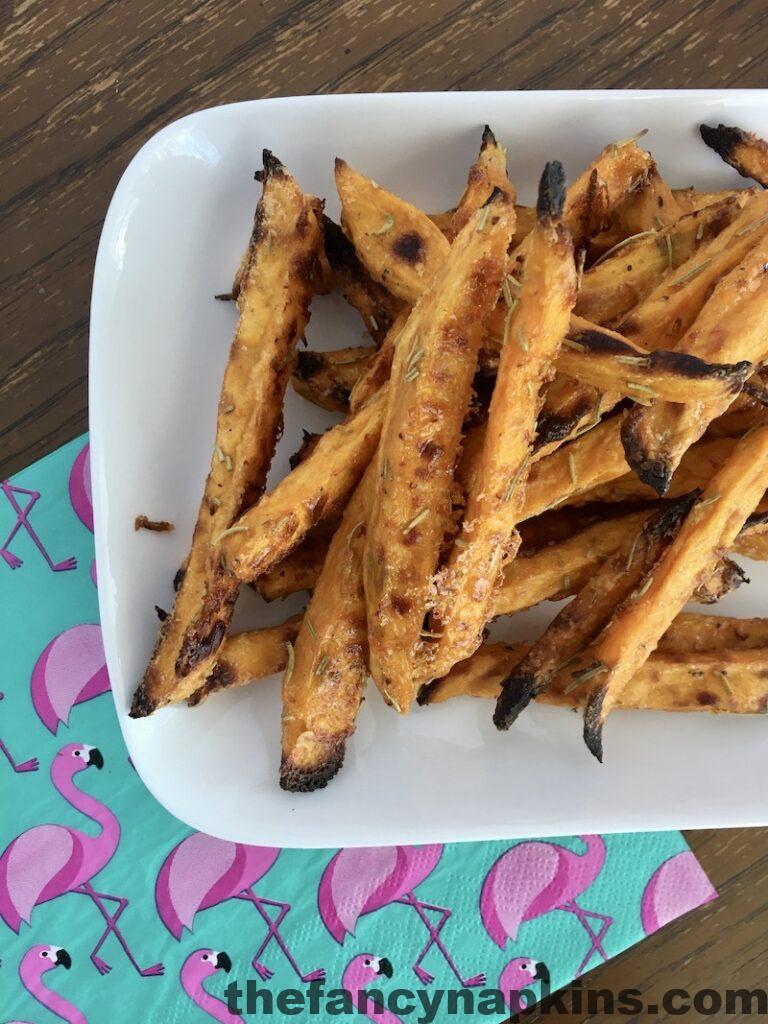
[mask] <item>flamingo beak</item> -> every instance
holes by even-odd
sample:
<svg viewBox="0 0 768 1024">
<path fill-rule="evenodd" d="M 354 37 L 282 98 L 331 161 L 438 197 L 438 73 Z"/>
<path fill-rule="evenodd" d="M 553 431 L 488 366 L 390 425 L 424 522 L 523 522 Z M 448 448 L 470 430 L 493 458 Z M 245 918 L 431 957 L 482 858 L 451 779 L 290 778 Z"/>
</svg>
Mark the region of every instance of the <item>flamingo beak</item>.
<svg viewBox="0 0 768 1024">
<path fill-rule="evenodd" d="M 103 756 L 99 750 L 94 747 L 89 751 L 87 763 L 90 766 L 94 766 L 100 770 L 103 768 L 104 762 Z"/>
<path fill-rule="evenodd" d="M 534 980 L 541 981 L 548 985 L 550 981 L 550 973 L 546 965 L 542 962 L 538 962 L 536 965 L 536 970 L 534 976 Z"/>
<path fill-rule="evenodd" d="M 56 957 L 55 961 L 56 965 L 60 965 L 69 970 L 72 962 L 69 954 L 65 949 L 61 948 L 56 951 Z"/>
<path fill-rule="evenodd" d="M 232 967 L 232 963 L 230 958 L 226 952 L 219 952 L 216 956 L 216 960 L 215 965 L 217 970 L 221 969 L 228 973 L 229 973 Z"/>
<path fill-rule="evenodd" d="M 388 978 L 392 978 L 393 974 L 393 970 L 391 962 L 386 958 L 380 958 L 377 974 L 384 975 Z"/>
</svg>

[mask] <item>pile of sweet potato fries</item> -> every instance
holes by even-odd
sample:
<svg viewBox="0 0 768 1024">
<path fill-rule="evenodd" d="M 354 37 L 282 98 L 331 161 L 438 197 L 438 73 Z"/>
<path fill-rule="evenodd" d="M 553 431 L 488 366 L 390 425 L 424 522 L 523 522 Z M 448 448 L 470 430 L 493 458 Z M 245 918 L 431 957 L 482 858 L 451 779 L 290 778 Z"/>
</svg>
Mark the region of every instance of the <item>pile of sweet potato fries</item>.
<svg viewBox="0 0 768 1024">
<path fill-rule="evenodd" d="M 337 226 L 267 150 L 251 240 L 232 287 L 240 315 L 221 390 L 213 455 L 189 555 L 175 578 L 175 598 L 132 706 L 133 717 L 284 671 L 280 785 L 294 792 L 324 787 L 341 766 L 370 674 L 384 701 L 398 712 L 467 694 L 494 698 L 496 727 L 507 730 L 531 700 L 584 709 L 584 742 L 602 760 L 602 727 L 611 708 L 766 713 L 768 698 L 768 619 L 743 620 L 682 612 L 689 600 L 710 604 L 746 580 L 731 553 L 768 560 L 768 390 L 761 376 L 768 349 L 768 144 L 746 131 L 701 127 L 703 141 L 759 186 L 713 193 L 670 188 L 638 136 L 609 145 L 567 190 L 559 162 L 544 167 L 535 209 L 518 205 L 502 147 L 488 127 L 456 208 L 430 216 L 338 159 L 335 168 L 342 220 Z M 322 435 L 307 435 L 287 477 L 265 494 L 265 480 L 281 428 L 284 395 L 289 381 L 308 400 L 345 417 Z M 336 289 L 359 312 L 372 342 L 327 352 L 299 351 L 313 295 Z M 269 601 L 306 589 L 312 594 L 305 612 L 276 627 L 229 635 L 228 630 L 239 588 L 249 582 Z M 568 599 L 539 638 L 517 646 L 485 641 L 487 623 L 547 600 Z"/>
</svg>

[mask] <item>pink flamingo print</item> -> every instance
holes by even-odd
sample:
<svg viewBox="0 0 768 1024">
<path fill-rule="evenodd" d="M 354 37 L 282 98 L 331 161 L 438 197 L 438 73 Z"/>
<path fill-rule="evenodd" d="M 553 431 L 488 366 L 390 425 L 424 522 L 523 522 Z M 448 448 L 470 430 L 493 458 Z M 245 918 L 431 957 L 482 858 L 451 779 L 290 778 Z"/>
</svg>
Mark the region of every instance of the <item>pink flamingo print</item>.
<svg viewBox="0 0 768 1024">
<path fill-rule="evenodd" d="M 43 983 L 42 976 L 60 966 L 67 970 L 71 967 L 71 957 L 65 949 L 55 946 L 37 944 L 28 949 L 19 964 L 19 976 L 25 988 L 38 1002 L 56 1016 L 70 1024 L 88 1024 L 85 1015 L 76 1007 Z"/>
<path fill-rule="evenodd" d="M 354 934 L 358 918 L 395 903 L 411 907 L 427 929 L 428 939 L 411 968 L 424 985 L 435 978 L 420 965 L 433 945 L 437 947 L 460 984 L 467 987 L 485 984 L 485 974 L 480 973 L 468 978 L 462 976 L 442 940 L 441 931 L 452 914 L 450 909 L 420 901 L 413 892 L 435 869 L 442 855 L 443 845 L 433 844 L 420 847 L 411 846 L 352 848 L 339 850 L 330 861 L 321 878 L 318 891 L 318 904 L 321 917 L 327 929 L 340 945 L 348 934 Z M 439 914 L 439 920 L 433 925 L 426 912 Z"/>
<path fill-rule="evenodd" d="M 0 481 L 0 489 L 10 504 L 16 516 L 16 520 L 8 536 L 0 548 L 0 555 L 11 569 L 18 569 L 24 561 L 11 551 L 9 546 L 23 527 L 53 572 L 73 570 L 77 568 L 77 560 L 73 557 L 69 557 L 59 562 L 54 562 L 42 541 L 29 520 L 33 508 L 41 496 L 40 492 L 27 489 L 14 485 L 8 480 Z M 26 502 L 23 507 L 18 498 Z"/>
<path fill-rule="evenodd" d="M 369 953 L 363 953 L 354 957 L 347 966 L 342 977 L 342 987 L 350 994 L 355 1011 L 380 1024 L 403 1024 L 402 1019 L 384 1007 L 376 1000 L 367 995 L 367 990 L 372 984 L 379 988 L 381 975 L 391 979 L 393 972 L 392 966 L 388 958 L 375 956 Z"/>
<path fill-rule="evenodd" d="M 646 885 L 641 902 L 641 920 L 645 934 L 649 935 L 678 917 L 717 898 L 717 893 L 693 853 L 687 850 L 670 857 L 658 867 Z"/>
<path fill-rule="evenodd" d="M 519 957 L 510 961 L 502 971 L 499 980 L 498 989 L 502 994 L 512 1014 L 519 1013 L 528 1008 L 534 1001 L 528 1002 L 528 997 L 524 994 L 530 991 L 531 986 L 539 981 L 546 985 L 550 983 L 550 975 L 548 969 L 544 963 L 524 957 Z"/>
<path fill-rule="evenodd" d="M 599 836 L 579 836 L 586 846 L 585 854 L 577 854 L 555 843 L 544 841 L 526 841 L 513 846 L 498 858 L 484 879 L 480 899 L 481 916 L 486 931 L 499 948 L 504 949 L 507 939 L 515 940 L 521 924 L 555 910 L 565 911 L 574 915 L 590 937 L 589 949 L 576 973 L 580 977 L 595 952 L 607 960 L 602 940 L 613 922 L 612 917 L 580 908 L 576 900 L 598 876 L 604 864 L 606 851 L 604 840 Z M 595 934 L 589 920 L 600 921 L 599 931 Z"/>
<path fill-rule="evenodd" d="M 98 954 L 110 933 L 115 936 L 130 962 L 141 976 L 152 976 L 164 973 L 160 963 L 144 968 L 139 966 L 118 926 L 119 919 L 128 905 L 127 899 L 96 890 L 91 881 L 111 859 L 117 848 L 120 836 L 120 824 L 109 808 L 81 790 L 74 784 L 74 776 L 92 766 L 101 769 L 104 762 L 99 750 L 91 745 L 71 743 L 63 747 L 54 757 L 51 768 L 51 779 L 57 790 L 71 806 L 96 823 L 100 829 L 96 837 L 70 827 L 56 824 L 42 824 L 29 829 L 14 839 L 0 856 L 0 917 L 17 934 L 23 921 L 29 924 L 33 907 L 69 893 L 84 895 L 91 900 L 107 924 L 91 954 L 91 960 L 102 975 L 112 969 Z M 107 903 L 117 904 L 114 913 L 110 913 Z"/>
<path fill-rule="evenodd" d="M 254 893 L 253 888 L 273 866 L 280 852 L 277 848 L 259 847 L 225 841 L 200 833 L 192 833 L 171 850 L 161 867 L 156 881 L 155 898 L 159 916 L 171 934 L 180 941 L 184 927 L 192 932 L 195 914 L 231 899 L 238 899 L 252 904 L 267 926 L 267 934 L 253 958 L 252 965 L 263 981 L 273 977 L 273 971 L 260 961 L 271 940 L 275 941 L 302 982 L 324 979 L 324 969 L 314 970 L 306 974 L 302 972 L 279 930 L 291 907 L 288 903 L 267 899 Z M 273 918 L 267 908 L 275 908 L 278 914 Z"/>
<path fill-rule="evenodd" d="M 19 773 L 24 773 L 37 771 L 39 767 L 38 759 L 34 758 L 19 762 L 15 760 L 6 744 L 0 738 L 0 750 L 4 755 L 10 764 L 14 772 Z M 0 691 L 0 701 L 4 700 L 4 694 Z"/>
<path fill-rule="evenodd" d="M 229 956 L 224 952 L 218 952 L 211 949 L 203 948 L 195 951 L 188 956 L 181 969 L 180 978 L 183 989 L 193 1002 L 211 1018 L 224 1024 L 245 1024 L 242 1017 L 230 1011 L 226 1003 L 207 992 L 202 985 L 204 980 L 215 975 L 217 971 L 222 970 L 228 973 L 232 965 Z"/>
<path fill-rule="evenodd" d="M 38 658 L 33 670 L 30 684 L 32 701 L 38 716 L 49 731 L 55 735 L 60 723 L 67 724 L 72 708 L 109 691 L 110 686 L 102 640 L 101 627 L 97 624 L 79 624 L 64 631 L 50 641 Z"/>
<path fill-rule="evenodd" d="M 94 532 L 93 508 L 92 501 L 90 463 L 90 446 L 88 442 L 78 454 L 73 463 L 69 478 L 69 491 L 71 503 L 77 516 L 90 532 Z"/>
</svg>

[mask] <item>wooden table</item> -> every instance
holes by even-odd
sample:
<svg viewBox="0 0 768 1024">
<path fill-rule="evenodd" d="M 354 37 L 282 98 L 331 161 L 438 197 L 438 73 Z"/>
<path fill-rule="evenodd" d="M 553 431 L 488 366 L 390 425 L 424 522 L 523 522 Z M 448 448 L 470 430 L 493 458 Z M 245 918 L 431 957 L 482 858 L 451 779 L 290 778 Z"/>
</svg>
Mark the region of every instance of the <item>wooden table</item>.
<svg viewBox="0 0 768 1024">
<path fill-rule="evenodd" d="M 148 137 L 168 122 L 202 107 L 265 96 L 341 91 L 525 88 L 756 87 L 766 84 L 760 65 L 768 46 L 768 17 L 763 0 L 569 0 L 151 0 L 0 0 L 0 146 L 2 150 L 0 245 L 3 289 L 0 325 L 0 475 L 8 475 L 87 429 L 86 369 L 91 278 L 97 242 L 109 198 L 128 160 Z M 637 987 L 649 996 L 673 985 L 688 988 L 765 985 L 768 960 L 768 829 L 691 833 L 688 838 L 722 895 L 716 903 L 681 920 L 588 976 L 591 987 Z M 566 1019 L 601 1021 L 610 1017 L 576 1013 Z"/>
</svg>

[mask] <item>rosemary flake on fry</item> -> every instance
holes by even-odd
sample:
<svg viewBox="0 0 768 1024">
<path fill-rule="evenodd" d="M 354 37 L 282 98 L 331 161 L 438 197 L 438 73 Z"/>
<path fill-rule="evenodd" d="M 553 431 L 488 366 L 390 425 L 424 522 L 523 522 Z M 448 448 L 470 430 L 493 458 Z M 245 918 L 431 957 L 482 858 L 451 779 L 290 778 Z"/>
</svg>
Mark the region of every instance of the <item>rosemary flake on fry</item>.
<svg viewBox="0 0 768 1024">
<path fill-rule="evenodd" d="M 393 216 L 389 212 L 386 216 L 384 221 L 380 227 L 370 232 L 371 235 L 376 236 L 380 236 L 390 231 L 393 227 L 395 222 Z"/>
<path fill-rule="evenodd" d="M 403 529 L 403 534 L 406 535 L 417 526 L 428 516 L 429 512 L 428 508 L 422 508 Z"/>
</svg>

